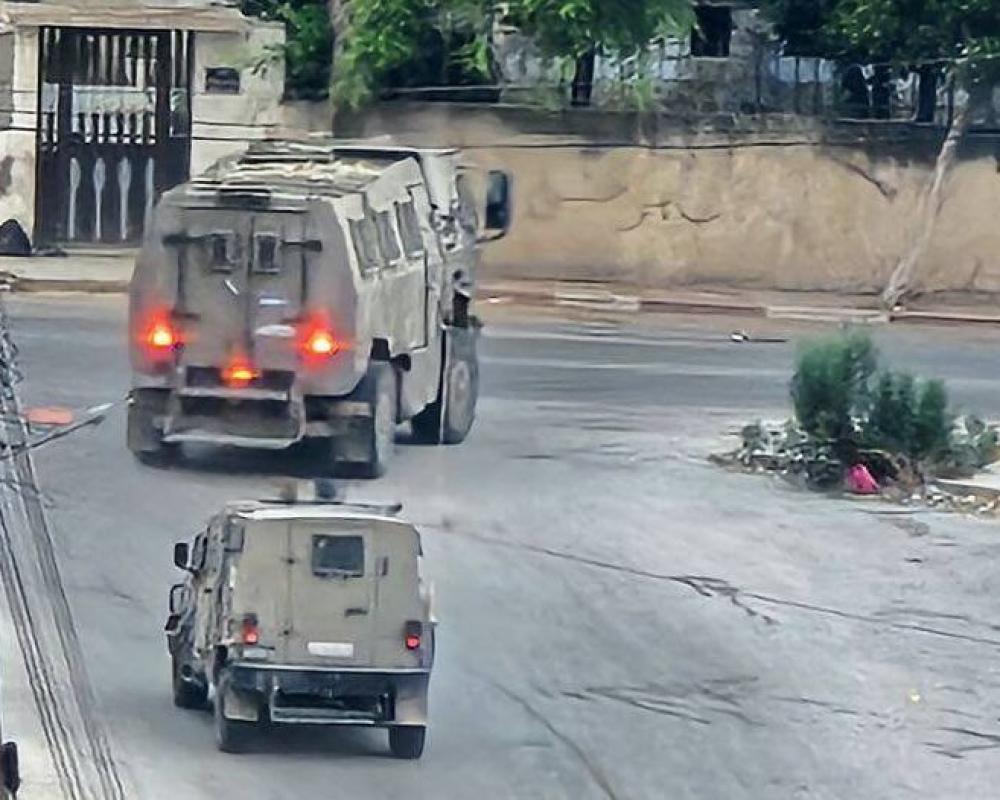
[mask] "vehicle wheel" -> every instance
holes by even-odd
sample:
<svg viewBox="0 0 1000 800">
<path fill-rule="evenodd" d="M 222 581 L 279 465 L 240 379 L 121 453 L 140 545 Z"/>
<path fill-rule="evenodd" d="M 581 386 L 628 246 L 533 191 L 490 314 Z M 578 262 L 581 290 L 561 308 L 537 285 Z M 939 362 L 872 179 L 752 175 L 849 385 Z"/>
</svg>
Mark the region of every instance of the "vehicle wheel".
<svg viewBox="0 0 1000 800">
<path fill-rule="evenodd" d="M 251 723 L 227 719 L 225 715 L 225 698 L 228 691 L 229 677 L 223 672 L 216 687 L 214 710 L 216 741 L 219 750 L 226 753 L 240 753 L 245 749 L 253 728 Z"/>
<path fill-rule="evenodd" d="M 437 444 L 459 444 L 466 438 L 474 423 L 479 384 L 479 373 L 475 342 L 475 332 L 471 329 L 454 328 L 447 331 L 445 345 L 449 352 L 443 369 L 447 369 L 447 374 L 443 375 L 437 399 L 414 417 L 411 423 L 415 437 L 421 441 Z"/>
<path fill-rule="evenodd" d="M 396 374 L 392 366 L 385 363 L 374 363 L 366 380 L 370 382 L 367 399 L 372 411 L 372 416 L 365 432 L 368 460 L 357 465 L 361 477 L 370 478 L 378 478 L 385 474 L 394 451 L 397 410 L 398 403 Z"/>
<path fill-rule="evenodd" d="M 400 726 L 389 728 L 389 743 L 391 752 L 394 757 L 402 759 L 417 759 L 421 757 L 424 747 L 426 735 L 426 726 Z"/>
<path fill-rule="evenodd" d="M 172 684 L 174 705 L 180 708 L 191 709 L 203 709 L 207 707 L 208 695 L 208 687 L 202 683 L 186 680 L 182 677 L 180 664 L 176 656 L 172 656 Z"/>
<path fill-rule="evenodd" d="M 129 401 L 127 413 L 127 446 L 141 463 L 151 466 L 163 466 L 175 459 L 181 450 L 176 443 L 163 443 L 161 431 L 154 424 L 155 410 L 150 403 L 144 401 L 142 394 L 136 393 Z"/>
</svg>

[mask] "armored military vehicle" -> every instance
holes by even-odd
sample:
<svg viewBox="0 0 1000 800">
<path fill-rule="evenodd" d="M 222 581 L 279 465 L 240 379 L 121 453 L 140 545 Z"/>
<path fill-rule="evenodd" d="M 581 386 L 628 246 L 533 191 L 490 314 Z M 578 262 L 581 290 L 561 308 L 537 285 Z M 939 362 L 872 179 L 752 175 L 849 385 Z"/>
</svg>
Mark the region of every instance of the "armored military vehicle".
<svg viewBox="0 0 1000 800">
<path fill-rule="evenodd" d="M 130 353 L 133 379 L 128 412 L 128 447 L 143 460 L 161 460 L 187 441 L 264 448 L 286 448 L 308 439 L 332 465 L 346 465 L 373 478 L 385 472 L 397 423 L 410 420 L 417 439 L 437 443 L 461 443 L 473 423 L 478 388 L 477 325 L 470 303 L 481 243 L 504 235 L 510 222 L 510 181 L 504 172 L 483 173 L 463 165 L 458 151 L 407 148 L 388 144 L 312 140 L 263 142 L 163 196 L 138 259 L 130 291 Z"/>
<path fill-rule="evenodd" d="M 256 728 L 266 725 L 344 725 L 388 728 L 391 753 L 401 758 L 418 758 L 423 751 L 427 721 L 427 694 L 435 647 L 430 585 L 422 579 L 420 534 L 413 526 L 393 516 L 397 509 L 323 502 L 256 502 L 229 503 L 192 542 L 175 545 L 174 564 L 188 572 L 187 581 L 172 588 L 166 628 L 175 705 L 187 708 L 207 707 L 212 689 L 218 746 L 224 751 L 239 751 Z"/>
</svg>

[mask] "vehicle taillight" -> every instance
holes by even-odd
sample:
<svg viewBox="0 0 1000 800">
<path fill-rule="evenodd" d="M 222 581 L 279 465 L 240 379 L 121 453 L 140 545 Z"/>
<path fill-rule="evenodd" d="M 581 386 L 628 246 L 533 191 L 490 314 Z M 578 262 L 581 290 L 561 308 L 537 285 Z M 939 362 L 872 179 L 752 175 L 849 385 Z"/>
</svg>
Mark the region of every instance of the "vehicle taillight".
<svg viewBox="0 0 1000 800">
<path fill-rule="evenodd" d="M 257 645 L 259 642 L 259 636 L 258 621 L 255 614 L 248 614 L 243 617 L 241 625 L 240 639 L 244 645 Z"/>
<path fill-rule="evenodd" d="M 422 623 L 419 621 L 411 621 L 406 622 L 404 633 L 404 641 L 405 645 L 408 650 L 416 650 L 420 648 L 422 643 Z"/>
<path fill-rule="evenodd" d="M 222 376 L 225 383 L 231 386 L 240 387 L 246 386 L 258 378 L 260 373 L 246 362 L 242 361 L 235 361 L 223 370 Z"/>
<path fill-rule="evenodd" d="M 322 314 L 314 314 L 308 316 L 299 326 L 298 346 L 302 355 L 307 361 L 320 362 L 329 358 L 346 349 L 347 345 L 343 339 L 339 338 L 326 316 Z"/>
<path fill-rule="evenodd" d="M 167 318 L 156 318 L 147 328 L 144 338 L 144 343 L 151 352 L 158 355 L 165 355 L 177 348 L 180 343 L 180 336 L 178 331 Z"/>
<path fill-rule="evenodd" d="M 331 332 L 325 329 L 319 328 L 313 330 L 307 337 L 304 343 L 304 348 L 308 354 L 315 356 L 329 356 L 335 354 L 340 349 L 340 345 Z"/>
</svg>

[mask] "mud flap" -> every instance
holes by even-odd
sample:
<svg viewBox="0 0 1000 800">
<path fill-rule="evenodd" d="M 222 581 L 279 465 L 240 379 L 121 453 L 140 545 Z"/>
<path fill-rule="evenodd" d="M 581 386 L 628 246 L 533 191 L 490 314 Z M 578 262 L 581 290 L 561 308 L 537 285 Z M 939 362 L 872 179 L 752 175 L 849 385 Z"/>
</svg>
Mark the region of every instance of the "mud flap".
<svg viewBox="0 0 1000 800">
<path fill-rule="evenodd" d="M 127 447 L 132 453 L 156 452 L 162 447 L 162 433 L 155 423 L 155 418 L 166 410 L 167 393 L 153 390 L 134 390 L 129 395 L 127 405 Z"/>
<path fill-rule="evenodd" d="M 428 720 L 428 695 L 429 675 L 400 676 L 397 680 L 395 690 L 395 723 L 406 725 L 426 725 Z"/>
<path fill-rule="evenodd" d="M 254 693 L 242 691 L 227 686 L 223 689 L 225 693 L 223 699 L 223 712 L 226 719 L 236 721 L 257 723 L 260 719 L 260 698 Z"/>
</svg>

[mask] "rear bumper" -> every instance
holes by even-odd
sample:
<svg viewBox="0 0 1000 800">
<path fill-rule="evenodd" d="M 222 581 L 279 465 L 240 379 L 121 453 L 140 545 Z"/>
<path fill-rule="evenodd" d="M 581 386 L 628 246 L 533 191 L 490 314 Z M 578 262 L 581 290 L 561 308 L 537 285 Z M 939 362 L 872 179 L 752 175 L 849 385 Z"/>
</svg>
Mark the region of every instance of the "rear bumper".
<svg viewBox="0 0 1000 800">
<path fill-rule="evenodd" d="M 367 403 L 337 398 L 304 398 L 293 390 L 286 393 L 253 389 L 228 389 L 214 390 L 182 388 L 159 390 L 139 390 L 145 396 L 154 395 L 153 410 L 153 423 L 165 443 L 198 443 L 278 450 L 286 449 L 308 437 L 327 438 L 348 437 L 357 432 L 372 414 Z M 317 406 L 321 408 L 322 419 L 314 419 Z"/>
<path fill-rule="evenodd" d="M 242 694 L 254 696 L 259 707 L 266 705 L 270 721 L 277 724 L 305 724 L 389 727 L 397 725 L 427 725 L 427 699 L 430 671 L 421 669 L 392 670 L 344 669 L 337 670 L 307 669 L 266 666 L 238 662 L 230 666 L 231 689 Z"/>
</svg>

